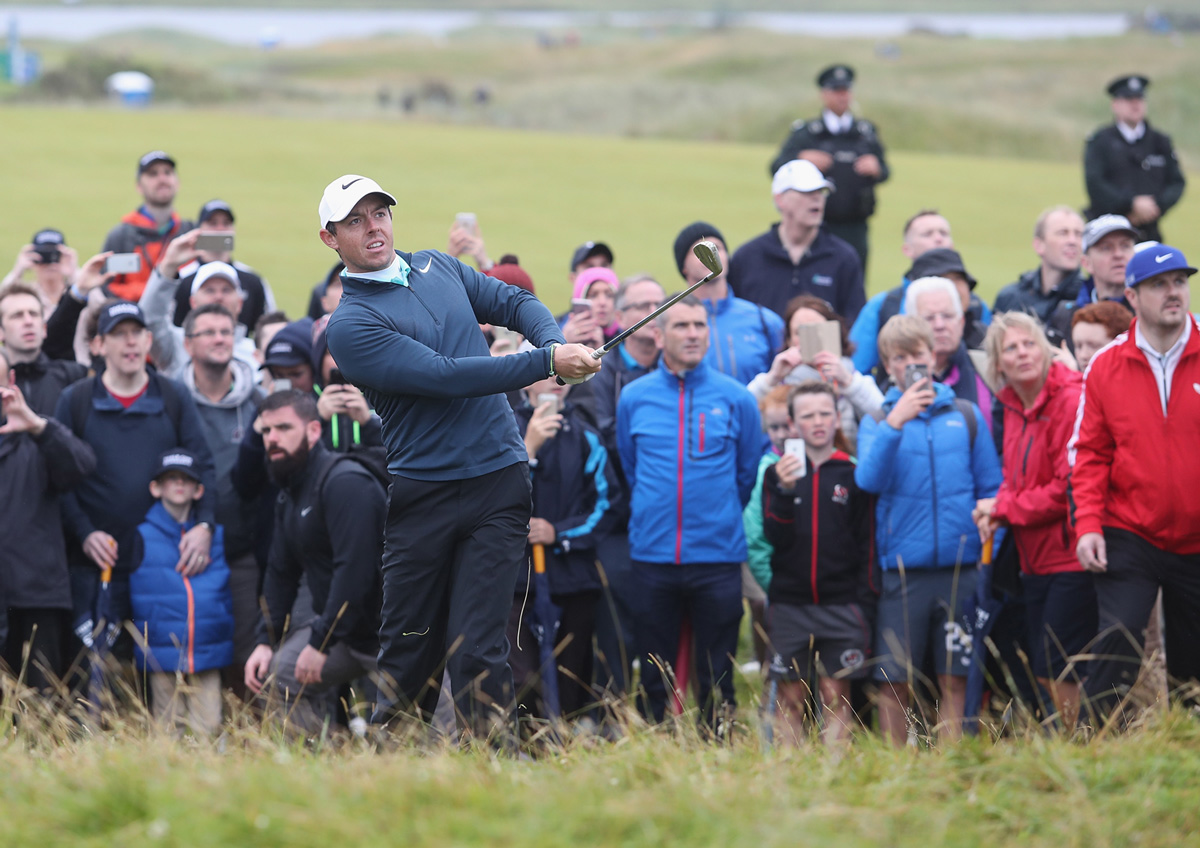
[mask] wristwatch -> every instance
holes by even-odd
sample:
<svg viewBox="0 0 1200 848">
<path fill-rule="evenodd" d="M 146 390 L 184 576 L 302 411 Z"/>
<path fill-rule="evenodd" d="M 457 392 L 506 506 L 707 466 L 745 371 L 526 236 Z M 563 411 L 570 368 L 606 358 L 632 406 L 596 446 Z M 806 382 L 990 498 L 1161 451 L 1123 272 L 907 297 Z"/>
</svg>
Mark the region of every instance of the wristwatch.
<svg viewBox="0 0 1200 848">
<path fill-rule="evenodd" d="M 195 527 L 203 527 L 207 529 L 210 533 L 210 534 L 214 533 L 214 527 L 212 523 L 205 521 L 195 523 Z"/>
</svg>

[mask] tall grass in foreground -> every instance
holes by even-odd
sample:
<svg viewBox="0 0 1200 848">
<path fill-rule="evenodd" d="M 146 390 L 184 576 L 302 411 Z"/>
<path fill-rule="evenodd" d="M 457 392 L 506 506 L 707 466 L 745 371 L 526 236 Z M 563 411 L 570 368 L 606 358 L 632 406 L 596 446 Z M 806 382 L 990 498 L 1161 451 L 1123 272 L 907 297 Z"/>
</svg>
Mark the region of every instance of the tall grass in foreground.
<svg viewBox="0 0 1200 848">
<path fill-rule="evenodd" d="M 147 714 L 132 704 L 102 732 L 81 717 L 47 710 L 7 679 L 0 761 L 0 840 L 5 845 L 426 845 L 806 845 L 1002 845 L 1184 845 L 1200 831 L 1200 722 L 1180 707 L 1146 712 L 1134 729 L 1080 744 L 1018 719 L 1000 738 L 989 732 L 955 745 L 893 750 L 865 731 L 839 753 L 807 740 L 794 747 L 763 748 L 753 705 L 742 707 L 740 729 L 726 745 L 706 743 L 687 714 L 678 723 L 652 728 L 618 709 L 622 737 L 613 743 L 586 735 L 543 745 L 534 760 L 498 757 L 484 746 L 468 750 L 427 744 L 381 745 L 347 735 L 295 742 L 258 724 L 247 711 L 237 711 L 219 741 L 178 738 L 154 730 Z"/>
</svg>

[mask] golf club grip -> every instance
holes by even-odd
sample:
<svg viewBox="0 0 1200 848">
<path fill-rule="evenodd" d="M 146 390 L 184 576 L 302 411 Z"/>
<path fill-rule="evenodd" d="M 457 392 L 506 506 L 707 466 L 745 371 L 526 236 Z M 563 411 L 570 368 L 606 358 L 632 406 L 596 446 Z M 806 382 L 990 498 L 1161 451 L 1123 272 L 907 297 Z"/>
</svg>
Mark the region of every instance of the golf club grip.
<svg viewBox="0 0 1200 848">
<path fill-rule="evenodd" d="M 535 543 L 532 547 L 533 551 L 533 566 L 535 574 L 544 574 L 546 570 L 545 563 L 545 554 L 544 545 Z"/>
</svg>

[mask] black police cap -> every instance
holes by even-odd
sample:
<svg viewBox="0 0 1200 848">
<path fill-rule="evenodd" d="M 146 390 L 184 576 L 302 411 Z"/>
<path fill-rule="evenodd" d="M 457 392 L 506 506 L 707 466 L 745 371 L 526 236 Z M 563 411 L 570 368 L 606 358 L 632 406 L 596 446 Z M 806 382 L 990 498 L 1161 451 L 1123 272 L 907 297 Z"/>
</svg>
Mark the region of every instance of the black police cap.
<svg viewBox="0 0 1200 848">
<path fill-rule="evenodd" d="M 1150 86 L 1150 81 L 1147 77 L 1139 75 L 1130 75 L 1117 78 L 1108 85 L 1107 92 L 1112 98 L 1144 98 L 1146 89 Z"/>
<path fill-rule="evenodd" d="M 826 68 L 820 72 L 817 78 L 817 83 L 820 88 L 841 89 L 846 89 L 852 86 L 855 76 L 854 70 L 847 65 L 837 64 Z"/>
</svg>

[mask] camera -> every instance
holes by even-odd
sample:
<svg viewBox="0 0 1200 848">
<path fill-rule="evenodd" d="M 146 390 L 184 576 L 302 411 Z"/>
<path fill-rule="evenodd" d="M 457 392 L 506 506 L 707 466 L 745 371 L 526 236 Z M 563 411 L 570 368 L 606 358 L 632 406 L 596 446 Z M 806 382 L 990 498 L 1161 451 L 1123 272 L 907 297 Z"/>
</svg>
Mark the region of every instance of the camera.
<svg viewBox="0 0 1200 848">
<path fill-rule="evenodd" d="M 35 245 L 34 249 L 38 256 L 35 264 L 46 265 L 53 264 L 59 262 L 61 258 L 61 252 L 59 244 L 42 244 L 40 245 Z"/>
</svg>

